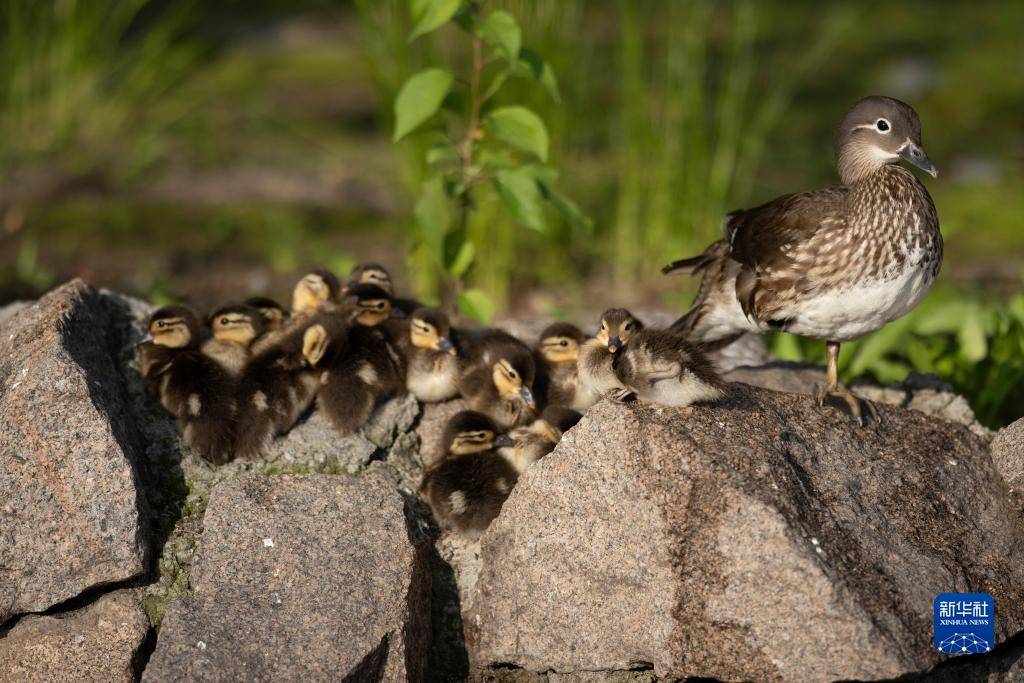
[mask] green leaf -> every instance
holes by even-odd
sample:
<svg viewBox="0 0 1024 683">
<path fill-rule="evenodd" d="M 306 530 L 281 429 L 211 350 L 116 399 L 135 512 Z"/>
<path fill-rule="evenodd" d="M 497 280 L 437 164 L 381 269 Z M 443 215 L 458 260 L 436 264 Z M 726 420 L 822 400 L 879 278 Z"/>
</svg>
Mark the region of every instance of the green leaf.
<svg viewBox="0 0 1024 683">
<path fill-rule="evenodd" d="M 456 149 L 449 141 L 432 146 L 426 153 L 426 162 L 430 164 L 449 163 L 458 161 L 458 154 Z"/>
<path fill-rule="evenodd" d="M 519 56 L 521 44 L 521 30 L 515 18 L 507 12 L 500 10 L 495 10 L 477 24 L 477 32 L 484 41 L 504 54 L 511 63 L 515 64 Z"/>
<path fill-rule="evenodd" d="M 542 161 L 547 161 L 549 143 L 547 131 L 545 125 L 538 115 L 523 106 L 507 106 L 493 110 L 488 117 L 488 122 L 496 138 L 509 145 L 535 155 Z"/>
<path fill-rule="evenodd" d="M 549 63 L 537 53 L 527 48 L 521 48 L 518 61 L 514 71 L 517 75 L 530 78 L 537 82 L 547 91 L 554 101 L 561 102 L 560 92 L 555 74 Z"/>
<path fill-rule="evenodd" d="M 510 169 L 518 165 L 515 159 L 507 153 L 502 151 L 482 150 L 478 156 L 479 165 L 483 168 L 489 170 Z"/>
<path fill-rule="evenodd" d="M 541 207 L 542 197 L 537 182 L 526 168 L 502 170 L 497 173 L 494 182 L 495 188 L 501 200 L 509 209 L 517 221 L 532 229 L 539 231 L 544 231 L 543 213 Z"/>
<path fill-rule="evenodd" d="M 411 7 L 413 29 L 409 37 L 410 42 L 420 36 L 435 30 L 451 19 L 460 6 L 462 0 L 412 0 Z"/>
<path fill-rule="evenodd" d="M 414 216 L 420 228 L 421 240 L 440 263 L 443 259 L 444 239 L 450 223 L 447 201 L 441 176 L 436 176 L 424 182 L 421 186 L 420 193 L 414 208 Z"/>
<path fill-rule="evenodd" d="M 553 187 L 544 183 L 539 183 L 543 197 L 556 208 L 561 215 L 573 226 L 583 230 L 588 233 L 593 233 L 593 221 L 582 213 L 578 206 L 570 199 L 556 191 Z"/>
<path fill-rule="evenodd" d="M 473 243 L 467 240 L 462 242 L 452 261 L 448 264 L 446 268 L 449 274 L 456 278 L 460 278 L 466 273 L 472 264 L 475 257 L 475 247 Z"/>
<path fill-rule="evenodd" d="M 438 111 L 453 82 L 453 76 L 449 71 L 439 68 L 430 68 L 413 75 L 403 84 L 395 100 L 395 115 L 396 123 L 393 141 L 399 141 Z"/>
<path fill-rule="evenodd" d="M 458 297 L 458 307 L 464 314 L 477 321 L 486 325 L 490 325 L 494 312 L 494 305 L 489 296 L 481 290 L 477 289 L 469 289 L 460 293 Z"/>
</svg>

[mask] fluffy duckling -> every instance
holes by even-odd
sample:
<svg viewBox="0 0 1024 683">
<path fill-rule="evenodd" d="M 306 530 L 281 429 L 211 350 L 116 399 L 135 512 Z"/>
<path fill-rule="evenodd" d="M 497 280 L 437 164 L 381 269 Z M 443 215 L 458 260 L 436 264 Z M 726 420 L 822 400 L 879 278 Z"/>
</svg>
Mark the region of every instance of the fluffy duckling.
<svg viewBox="0 0 1024 683">
<path fill-rule="evenodd" d="M 342 308 L 348 315 L 350 319 L 366 327 L 372 327 L 380 325 L 389 319 L 392 311 L 392 300 L 390 294 L 382 287 L 371 284 L 356 284 L 347 288 L 342 295 Z"/>
<path fill-rule="evenodd" d="M 529 423 L 535 416 L 536 403 L 532 391 L 535 369 L 532 353 L 528 347 L 516 338 L 500 330 L 488 330 L 474 341 L 472 357 L 466 362 L 459 379 L 459 392 L 471 408 L 487 415 L 494 420 L 501 429 L 507 429 Z"/>
<path fill-rule="evenodd" d="M 159 398 L 163 406 L 177 418 L 182 429 L 182 441 L 211 463 L 220 464 L 231 460 L 234 411 L 234 382 L 230 374 L 216 361 L 201 352 L 200 348 L 201 324 L 197 315 L 189 308 L 182 306 L 168 306 L 155 311 L 150 318 L 147 337 L 141 343 L 141 360 L 144 382 L 150 393 Z"/>
<path fill-rule="evenodd" d="M 293 292 L 291 312 L 292 316 L 318 310 L 328 304 L 336 302 L 341 292 L 341 286 L 336 276 L 326 270 L 318 269 L 306 274 L 296 285 Z"/>
<path fill-rule="evenodd" d="M 288 318 L 288 312 L 276 301 L 270 298 L 264 297 L 252 297 L 245 301 L 245 305 L 255 308 L 259 312 L 263 319 L 264 325 L 264 332 L 273 332 L 281 329 L 287 324 Z"/>
<path fill-rule="evenodd" d="M 202 344 L 202 352 L 217 362 L 234 377 L 239 376 L 250 357 L 250 347 L 255 339 L 264 332 L 264 318 L 257 309 L 246 305 L 233 305 L 220 308 L 211 314 L 209 322 L 213 337 Z"/>
<path fill-rule="evenodd" d="M 317 395 L 320 406 L 338 431 L 344 435 L 351 435 L 368 420 L 377 404 L 403 387 L 400 358 L 388 340 L 385 330 L 357 323 L 328 333 L 322 324 L 315 324 L 310 329 L 319 331 L 327 340 L 322 351 L 305 354 L 307 361 L 318 370 L 319 386 Z"/>
<path fill-rule="evenodd" d="M 615 375 L 624 387 L 617 398 L 621 399 L 633 393 L 640 400 L 668 406 L 685 407 L 698 402 L 710 402 L 722 398 L 726 392 L 726 384 L 716 372 L 713 365 L 697 347 L 686 340 L 682 335 L 666 330 L 643 329 L 636 333 L 616 356 L 613 363 Z"/>
<path fill-rule="evenodd" d="M 581 347 L 585 341 L 585 335 L 574 325 L 562 321 L 550 325 L 542 331 L 535 353 L 535 359 L 537 367 L 537 377 L 534 385 L 535 393 L 543 405 L 567 406 L 579 412 L 584 412 L 600 399 L 599 395 L 589 387 L 583 386 L 579 380 L 577 365 Z"/>
<path fill-rule="evenodd" d="M 327 333 L 323 325 L 312 325 L 305 329 L 282 332 L 274 343 L 254 353 L 246 365 L 239 380 L 237 395 L 238 415 L 234 451 L 237 457 L 252 459 L 260 457 L 275 436 L 288 432 L 312 404 L 319 386 L 319 373 L 312 368 L 323 355 L 328 341 Z"/>
<path fill-rule="evenodd" d="M 442 529 L 473 539 L 479 537 L 497 515 L 519 477 L 517 471 L 496 449 L 511 446 L 511 439 L 501 434 L 495 422 L 485 415 L 475 411 L 463 411 L 452 417 L 446 426 L 443 441 L 446 454 L 443 460 L 426 474 L 420 492 Z"/>
<path fill-rule="evenodd" d="M 370 284 L 383 288 L 392 298 L 392 315 L 396 317 L 408 317 L 423 305 L 414 300 L 396 297 L 393 282 L 389 272 L 379 263 L 370 262 L 357 265 L 353 269 L 345 286 L 345 291 L 358 284 Z"/>
<path fill-rule="evenodd" d="M 448 316 L 440 309 L 420 308 L 415 310 L 406 323 L 404 319 L 391 319 L 388 326 L 393 340 L 404 359 L 406 389 L 419 400 L 425 402 L 439 402 L 458 396 L 459 362 L 456 349 L 451 340 L 451 328 Z"/>
<path fill-rule="evenodd" d="M 563 434 L 574 426 L 583 417 L 578 411 L 562 406 L 549 406 L 543 410 L 539 418 L 528 426 L 514 429 L 509 435 L 514 442 L 514 446 L 502 448 L 500 452 L 511 463 L 518 473 L 522 473 L 526 468 L 551 452 L 559 442 Z"/>
<path fill-rule="evenodd" d="M 623 385 L 616 375 L 613 366 L 615 356 L 631 337 L 643 328 L 643 324 L 626 309 L 607 309 L 602 316 L 600 329 L 595 337 L 584 344 L 578 360 L 578 370 L 580 382 L 585 389 L 602 396 L 615 394 L 623 389 Z"/>
</svg>

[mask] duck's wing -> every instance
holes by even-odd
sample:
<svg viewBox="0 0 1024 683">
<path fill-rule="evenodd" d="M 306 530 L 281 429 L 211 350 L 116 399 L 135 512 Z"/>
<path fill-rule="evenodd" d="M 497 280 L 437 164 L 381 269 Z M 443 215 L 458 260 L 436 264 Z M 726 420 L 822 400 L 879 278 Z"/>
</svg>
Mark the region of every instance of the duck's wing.
<svg viewBox="0 0 1024 683">
<path fill-rule="evenodd" d="M 843 224 L 849 187 L 833 186 L 814 191 L 783 196 L 763 205 L 730 214 L 725 226 L 725 236 L 730 245 L 730 257 L 741 264 L 742 268 L 736 280 L 736 295 L 745 315 L 767 321 L 788 299 L 797 297 L 812 285 L 804 278 L 822 248 L 827 247 L 828 241 L 815 239 L 824 228 L 839 227 Z"/>
</svg>

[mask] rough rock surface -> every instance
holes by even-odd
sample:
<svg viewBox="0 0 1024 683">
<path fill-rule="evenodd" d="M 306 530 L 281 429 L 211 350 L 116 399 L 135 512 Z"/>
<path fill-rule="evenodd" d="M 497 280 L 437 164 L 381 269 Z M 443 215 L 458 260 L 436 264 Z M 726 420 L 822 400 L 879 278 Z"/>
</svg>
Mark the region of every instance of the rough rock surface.
<svg viewBox="0 0 1024 683">
<path fill-rule="evenodd" d="M 731 680 L 821 680 L 889 677 L 927 668 L 939 660 L 930 643 L 933 596 L 948 590 L 990 592 L 1000 606 L 999 641 L 1024 628 L 1024 526 L 983 443 L 966 429 L 899 408 L 880 405 L 882 423 L 862 430 L 834 409 L 817 409 L 811 399 L 732 384 L 733 395 L 719 406 L 686 410 L 602 403 L 592 409 L 551 454 L 526 472 L 482 542 L 482 571 L 465 614 L 469 657 L 478 668 L 504 662 L 535 671 L 622 670 L 651 665 L 658 676 L 708 676 Z"/>
<path fill-rule="evenodd" d="M 964 397 L 955 393 L 952 387 L 933 376 L 911 373 L 904 381 L 885 387 L 863 382 L 855 383 L 852 388 L 859 395 L 872 401 L 911 409 L 955 423 L 963 425 L 985 440 L 991 439 L 993 433 L 978 422 L 972 408 Z M 725 374 L 727 380 L 784 392 L 812 395 L 825 383 L 825 368 L 812 365 L 774 360 L 760 365 L 736 367 Z"/>
<path fill-rule="evenodd" d="M 133 465 L 142 449 L 109 348 L 110 316 L 97 290 L 77 279 L 48 293 L 33 305 L 22 307 L 0 326 L 0 458 L 0 554 L 0 624 L 19 612 L 41 611 L 97 585 L 127 580 L 144 572 L 146 550 L 140 518 L 146 511 Z"/>
<path fill-rule="evenodd" d="M 221 483 L 213 490 L 191 573 L 192 594 L 176 597 L 163 621 L 156 649 L 145 671 L 144 680 L 342 680 L 422 680 L 430 637 L 429 608 L 429 541 L 416 522 L 407 515 L 403 498 L 394 490 L 398 479 L 375 473 L 354 479 L 324 475 L 246 476 Z"/>
<path fill-rule="evenodd" d="M 992 458 L 997 468 L 1010 488 L 1011 494 L 1019 506 L 1024 506 L 1024 417 L 1000 430 L 994 438 L 990 446 Z"/>
<path fill-rule="evenodd" d="M 139 606 L 135 590 L 120 590 L 105 595 L 85 608 L 57 616 L 27 616 L 17 622 L 11 630 L 0 639 L 0 680 L 29 682 L 58 680 L 71 682 L 114 681 L 134 681 L 133 661 L 147 634 L 149 623 Z"/>
</svg>

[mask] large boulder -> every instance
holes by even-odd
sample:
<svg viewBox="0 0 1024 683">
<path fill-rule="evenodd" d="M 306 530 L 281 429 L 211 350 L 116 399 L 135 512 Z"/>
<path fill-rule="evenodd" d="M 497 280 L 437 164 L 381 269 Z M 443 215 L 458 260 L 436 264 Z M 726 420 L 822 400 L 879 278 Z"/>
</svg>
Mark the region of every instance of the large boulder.
<svg viewBox="0 0 1024 683">
<path fill-rule="evenodd" d="M 73 612 L 52 616 L 28 616 L 18 621 L 10 631 L 0 638 L 0 680 L 29 682 L 44 681 L 90 682 L 95 681 L 131 681 L 135 679 L 134 660 L 147 635 L 149 623 L 139 605 L 134 590 L 120 590 L 105 595 L 86 607 Z"/>
<path fill-rule="evenodd" d="M 141 448 L 109 343 L 110 314 L 99 293 L 81 280 L 74 280 L 15 312 L 0 327 L 0 448 L 0 534 L 0 623 L 21 612 L 41 611 L 99 585 L 128 580 L 143 573 L 147 554 L 140 517 L 147 511 L 133 464 Z"/>
<path fill-rule="evenodd" d="M 1012 496 L 1019 506 L 1024 506 L 1024 417 L 1004 428 L 997 433 L 990 446 L 993 460 L 997 468 L 1010 488 Z"/>
<path fill-rule="evenodd" d="M 880 406 L 881 422 L 862 429 L 833 408 L 818 408 L 810 398 L 733 384 L 731 397 L 717 406 L 681 410 L 642 405 L 597 404 L 552 453 L 525 473 L 482 542 L 482 574 L 465 607 L 467 646 L 475 667 L 509 663 L 533 671 L 577 672 L 651 667 L 658 676 L 700 676 L 761 681 L 871 679 L 925 669 L 939 661 L 931 643 L 933 598 L 944 591 L 984 591 L 996 597 L 999 641 L 1024 627 L 1024 527 L 982 441 L 963 427 L 900 408 Z"/>
<path fill-rule="evenodd" d="M 430 639 L 430 595 L 429 540 L 406 509 L 406 502 L 396 491 L 397 478 L 377 472 L 354 479 L 327 475 L 244 476 L 218 484 L 212 492 L 190 577 L 192 593 L 175 599 L 164 618 L 155 651 L 145 671 L 145 681 L 207 680 L 423 680 Z"/>
</svg>

